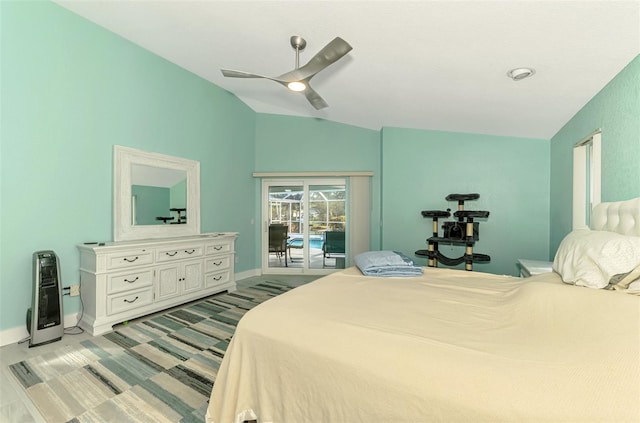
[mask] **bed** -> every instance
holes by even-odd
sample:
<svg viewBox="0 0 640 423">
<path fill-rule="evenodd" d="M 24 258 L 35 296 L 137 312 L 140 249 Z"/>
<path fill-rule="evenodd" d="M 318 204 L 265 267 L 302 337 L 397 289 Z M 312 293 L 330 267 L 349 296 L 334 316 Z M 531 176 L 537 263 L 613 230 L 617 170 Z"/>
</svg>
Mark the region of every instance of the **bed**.
<svg viewBox="0 0 640 423">
<path fill-rule="evenodd" d="M 438 268 L 424 268 L 421 275 L 409 277 L 365 276 L 356 266 L 327 276 L 268 301 L 248 312 L 241 320 L 216 377 L 207 414 L 207 422 L 222 423 L 250 421 L 265 422 L 522 422 L 640 422 L 640 296 L 636 295 L 640 276 L 640 198 L 632 201 L 600 204 L 593 213 L 594 231 L 574 231 L 560 244 L 552 272 L 524 279 L 514 277 Z M 579 278 L 582 271 L 599 273 L 607 284 L 597 288 Z M 579 276 L 574 280 L 562 279 L 571 270 Z M 590 235 L 605 236 L 606 240 L 590 239 Z"/>
</svg>

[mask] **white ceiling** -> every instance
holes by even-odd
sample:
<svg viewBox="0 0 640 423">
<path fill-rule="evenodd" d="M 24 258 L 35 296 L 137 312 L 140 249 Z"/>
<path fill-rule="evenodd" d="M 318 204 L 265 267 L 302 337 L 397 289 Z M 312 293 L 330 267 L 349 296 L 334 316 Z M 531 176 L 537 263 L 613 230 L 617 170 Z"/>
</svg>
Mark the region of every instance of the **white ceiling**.
<svg viewBox="0 0 640 423">
<path fill-rule="evenodd" d="M 615 1 L 611 0 L 395 1 L 200 1 L 172 0 L 143 1 L 121 0 L 57 0 L 58 4 L 100 25 L 233 93 L 257 112 L 321 118 L 367 128 L 398 127 L 550 139 L 583 106 L 640 52 L 640 0 Z M 224 78 L 219 69 L 225 68 L 275 76 L 294 69 L 295 53 L 288 42 L 291 35 L 302 35 L 307 41 L 307 49 L 301 53 L 300 64 L 304 63 L 336 36 L 340 36 L 354 47 L 349 54 L 314 77 L 311 84 L 329 104 L 328 108 L 316 111 L 301 94 L 290 92 L 280 85 L 269 80 Z M 505 74 L 511 69 L 524 66 L 536 68 L 536 76 L 517 82 L 510 80 Z"/>
</svg>

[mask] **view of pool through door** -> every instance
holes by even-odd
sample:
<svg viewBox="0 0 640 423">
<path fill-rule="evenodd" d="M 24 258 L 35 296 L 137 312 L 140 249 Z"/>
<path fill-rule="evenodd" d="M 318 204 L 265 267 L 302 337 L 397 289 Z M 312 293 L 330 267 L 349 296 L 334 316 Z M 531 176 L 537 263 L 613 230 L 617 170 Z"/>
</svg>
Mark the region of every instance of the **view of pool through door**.
<svg viewBox="0 0 640 423">
<path fill-rule="evenodd" d="M 309 178 L 310 179 L 263 180 L 262 190 L 263 216 L 262 241 L 263 273 L 312 273 L 321 274 L 345 267 L 348 199 L 345 179 L 331 179 Z"/>
</svg>

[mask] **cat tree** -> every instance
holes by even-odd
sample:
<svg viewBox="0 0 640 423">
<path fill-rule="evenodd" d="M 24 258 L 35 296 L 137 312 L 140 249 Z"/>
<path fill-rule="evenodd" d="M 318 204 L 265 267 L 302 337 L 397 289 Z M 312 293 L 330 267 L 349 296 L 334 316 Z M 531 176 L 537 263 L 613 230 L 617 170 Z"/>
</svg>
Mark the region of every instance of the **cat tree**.
<svg viewBox="0 0 640 423">
<path fill-rule="evenodd" d="M 439 236 L 438 219 L 451 217 L 451 209 L 443 210 L 425 210 L 420 213 L 425 218 L 432 218 L 433 235 L 427 239 L 428 250 L 419 250 L 415 251 L 416 256 L 428 258 L 428 267 L 438 267 L 438 262 L 448 266 L 454 266 L 464 262 L 466 271 L 473 271 L 473 262 L 490 262 L 490 255 L 474 253 L 473 248 L 475 243 L 479 238 L 479 222 L 475 222 L 474 219 L 481 218 L 488 218 L 490 211 L 479 211 L 465 210 L 464 201 L 477 200 L 481 195 L 475 193 L 471 194 L 451 194 L 446 197 L 446 201 L 458 201 L 458 210 L 453 213 L 456 220 L 443 222 L 443 237 Z M 466 245 L 465 252 L 462 256 L 455 258 L 448 257 L 439 251 L 440 243 Z"/>
</svg>

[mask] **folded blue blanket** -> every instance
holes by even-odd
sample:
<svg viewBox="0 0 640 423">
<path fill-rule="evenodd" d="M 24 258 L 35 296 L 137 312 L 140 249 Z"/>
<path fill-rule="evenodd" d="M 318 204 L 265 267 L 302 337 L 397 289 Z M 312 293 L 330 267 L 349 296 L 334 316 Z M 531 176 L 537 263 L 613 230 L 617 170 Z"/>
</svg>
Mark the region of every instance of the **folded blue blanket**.
<svg viewBox="0 0 640 423">
<path fill-rule="evenodd" d="M 398 276 L 402 277 L 417 276 L 421 275 L 423 271 L 422 267 L 414 266 L 413 261 L 402 253 L 394 251 L 382 250 L 384 251 L 370 251 L 359 254 L 354 257 L 355 264 L 365 276 Z"/>
</svg>

